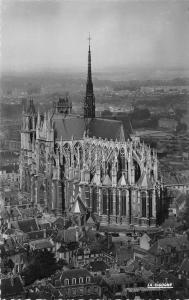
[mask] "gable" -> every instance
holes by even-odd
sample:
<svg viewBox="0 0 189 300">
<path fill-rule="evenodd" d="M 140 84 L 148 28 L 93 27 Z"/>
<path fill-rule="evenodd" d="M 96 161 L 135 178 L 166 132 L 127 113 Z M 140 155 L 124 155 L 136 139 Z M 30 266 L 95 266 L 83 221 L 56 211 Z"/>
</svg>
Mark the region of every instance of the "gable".
<svg viewBox="0 0 189 300">
<path fill-rule="evenodd" d="M 103 185 L 110 186 L 108 185 L 112 185 L 111 179 L 110 178 L 108 174 L 107 174 L 104 179 L 103 181 Z"/>
<path fill-rule="evenodd" d="M 127 184 L 125 174 L 122 174 L 122 175 L 118 183 L 118 186 L 126 186 Z"/>
<path fill-rule="evenodd" d="M 79 196 L 79 194 L 76 198 L 76 199 L 71 209 L 72 214 L 73 213 L 80 214 L 84 214 L 86 211 L 85 205 L 83 203 Z"/>
</svg>

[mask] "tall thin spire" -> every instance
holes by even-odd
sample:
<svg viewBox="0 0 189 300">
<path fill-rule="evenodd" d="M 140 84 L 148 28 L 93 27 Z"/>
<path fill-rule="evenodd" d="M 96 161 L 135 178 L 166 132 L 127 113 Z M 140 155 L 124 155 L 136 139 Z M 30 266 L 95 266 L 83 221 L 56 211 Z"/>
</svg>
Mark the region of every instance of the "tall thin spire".
<svg viewBox="0 0 189 300">
<path fill-rule="evenodd" d="M 87 84 L 90 85 L 90 92 L 91 90 L 93 91 L 92 75 L 91 70 L 91 56 L 90 43 L 91 39 L 90 34 L 89 32 L 89 35 L 88 39 L 89 43 L 88 58 L 88 71 Z"/>
<path fill-rule="evenodd" d="M 87 118 L 95 118 L 95 97 L 93 91 L 92 73 L 91 70 L 91 54 L 90 43 L 91 39 L 90 34 L 89 32 L 88 42 L 89 40 L 88 58 L 88 70 L 86 88 L 86 95 L 84 101 L 84 117 Z"/>
</svg>

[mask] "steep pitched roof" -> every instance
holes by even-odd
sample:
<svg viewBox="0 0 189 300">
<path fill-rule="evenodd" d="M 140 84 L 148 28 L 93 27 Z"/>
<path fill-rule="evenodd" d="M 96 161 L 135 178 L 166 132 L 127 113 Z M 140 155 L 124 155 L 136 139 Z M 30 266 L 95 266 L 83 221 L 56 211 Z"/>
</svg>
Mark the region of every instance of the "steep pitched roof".
<svg viewBox="0 0 189 300">
<path fill-rule="evenodd" d="M 86 208 L 81 199 L 79 196 L 79 194 L 76 198 L 76 199 L 71 209 L 72 214 L 73 213 L 80 214 L 85 214 L 86 212 Z"/>
<path fill-rule="evenodd" d="M 61 118 L 55 118 L 54 121 L 55 135 L 58 141 L 59 140 L 60 140 L 62 136 L 63 140 L 71 140 L 73 136 L 74 139 L 83 139 L 83 135 L 85 130 L 85 121 L 84 119 L 80 117 L 76 117 L 68 116 L 69 117 Z"/>
<path fill-rule="evenodd" d="M 101 137 L 103 139 L 107 138 L 108 140 L 112 139 L 113 140 L 125 140 L 125 136 L 123 126 L 121 121 L 104 119 L 98 118 L 91 119 L 91 120 L 89 124 L 89 136 L 92 137 L 94 136 L 98 138 L 99 137 Z"/>
<path fill-rule="evenodd" d="M 71 140 L 72 138 L 77 139 L 83 139 L 84 132 L 87 130 L 88 137 L 93 137 L 111 140 L 118 140 L 125 141 L 125 137 L 129 139 L 129 134 L 126 134 L 123 126 L 122 121 L 97 118 L 92 119 L 88 119 L 88 123 L 86 129 L 86 122 L 84 118 L 80 116 L 73 116 L 62 117 L 54 115 L 53 119 L 56 139 L 61 140 L 61 136 L 65 140 Z"/>
</svg>

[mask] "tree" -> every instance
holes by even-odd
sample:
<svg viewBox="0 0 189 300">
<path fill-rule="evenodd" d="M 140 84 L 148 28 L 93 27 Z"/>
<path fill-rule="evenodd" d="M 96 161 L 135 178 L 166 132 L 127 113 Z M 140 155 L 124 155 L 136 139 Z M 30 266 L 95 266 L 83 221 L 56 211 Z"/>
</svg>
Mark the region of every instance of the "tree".
<svg viewBox="0 0 189 300">
<path fill-rule="evenodd" d="M 34 257 L 30 264 L 24 269 L 21 275 L 24 277 L 25 285 L 28 285 L 34 282 L 35 280 L 40 279 L 47 277 L 48 277 L 54 273 L 59 267 L 56 261 L 56 259 L 53 253 L 46 250 L 42 251 L 40 251 L 35 253 Z"/>
</svg>

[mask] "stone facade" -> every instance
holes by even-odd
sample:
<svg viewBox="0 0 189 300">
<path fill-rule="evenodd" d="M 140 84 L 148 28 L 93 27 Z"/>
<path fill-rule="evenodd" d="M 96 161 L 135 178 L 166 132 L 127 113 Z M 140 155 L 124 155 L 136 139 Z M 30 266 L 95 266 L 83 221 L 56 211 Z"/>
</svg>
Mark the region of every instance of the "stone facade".
<svg viewBox="0 0 189 300">
<path fill-rule="evenodd" d="M 20 187 L 22 191 L 31 193 L 31 201 L 47 211 L 53 211 L 60 214 L 70 212 L 78 195 L 86 208 L 86 213 L 93 213 L 102 224 L 108 224 L 152 226 L 156 225 L 156 206 L 160 188 L 160 184 L 158 180 L 158 164 L 156 152 L 146 145 L 140 142 L 139 138 L 135 137 L 126 140 L 121 121 L 106 120 L 95 118 L 86 118 L 84 110 L 84 117 L 79 118 L 69 115 L 65 106 L 68 101 L 59 101 L 53 113 L 49 111 L 43 115 L 37 114 L 32 100 L 30 100 L 29 106 L 24 110 L 21 135 L 20 176 Z M 61 102 L 64 107 L 60 108 Z M 112 132 L 112 139 L 109 138 Z"/>
</svg>

